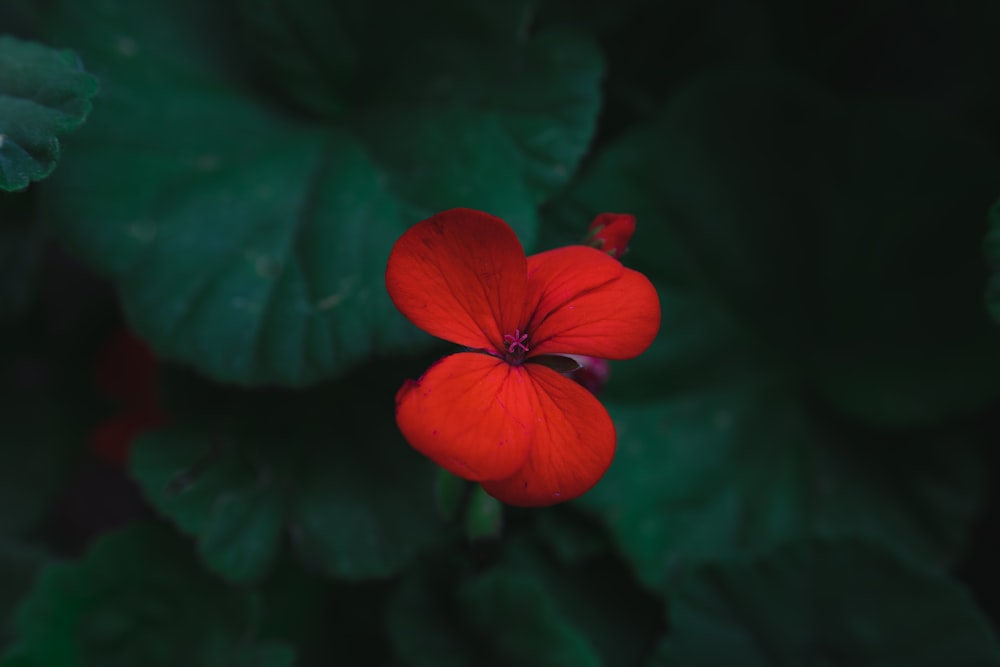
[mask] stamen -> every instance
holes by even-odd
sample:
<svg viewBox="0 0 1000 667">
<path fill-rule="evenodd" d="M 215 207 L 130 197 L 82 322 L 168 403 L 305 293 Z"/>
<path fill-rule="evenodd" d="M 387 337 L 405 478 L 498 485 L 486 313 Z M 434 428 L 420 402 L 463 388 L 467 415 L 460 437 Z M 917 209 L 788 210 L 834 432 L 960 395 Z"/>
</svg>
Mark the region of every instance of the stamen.
<svg viewBox="0 0 1000 667">
<path fill-rule="evenodd" d="M 517 349 L 523 352 L 528 352 L 529 349 L 526 343 L 527 337 L 527 333 L 522 334 L 519 329 L 515 329 L 514 335 L 508 334 L 504 334 L 504 343 L 509 343 L 508 353 L 514 354 Z"/>
</svg>

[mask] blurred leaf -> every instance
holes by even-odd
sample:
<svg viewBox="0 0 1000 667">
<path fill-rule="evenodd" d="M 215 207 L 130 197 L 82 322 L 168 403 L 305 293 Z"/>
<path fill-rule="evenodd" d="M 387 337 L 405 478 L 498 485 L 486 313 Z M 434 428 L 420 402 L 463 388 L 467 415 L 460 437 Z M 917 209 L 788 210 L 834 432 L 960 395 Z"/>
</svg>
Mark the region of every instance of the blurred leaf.
<svg viewBox="0 0 1000 667">
<path fill-rule="evenodd" d="M 472 541 L 482 539 L 496 539 L 500 537 L 502 531 L 504 519 L 504 507 L 502 503 L 486 493 L 480 485 L 475 485 L 471 492 L 465 516 L 465 537 Z"/>
<path fill-rule="evenodd" d="M 234 582 L 256 581 L 268 571 L 288 533 L 302 561 L 331 577 L 349 579 L 385 578 L 406 566 L 414 557 L 437 542 L 443 534 L 434 497 L 434 467 L 413 452 L 400 437 L 391 422 L 375 424 L 349 404 L 339 408 L 336 394 L 324 388 L 308 392 L 238 396 L 228 404 L 215 402 L 214 418 L 179 415 L 171 426 L 140 437 L 131 457 L 131 470 L 152 504 L 198 541 L 199 551 L 210 568 Z M 356 386 L 351 390 L 355 401 L 363 394 Z"/>
<path fill-rule="evenodd" d="M 461 508 L 470 488 L 469 482 L 452 474 L 441 467 L 437 472 L 435 483 L 435 495 L 436 505 L 440 516 L 445 520 L 452 520 Z"/>
<path fill-rule="evenodd" d="M 939 563 L 953 559 L 978 508 L 986 483 L 977 437 L 949 430 L 890 433 L 870 430 L 836 420 L 797 394 L 796 385 L 763 378 L 755 382 L 714 389 L 644 406 L 609 405 L 619 432 L 618 453 L 610 471 L 595 489 L 581 499 L 582 505 L 604 520 L 646 584 L 664 590 L 672 576 L 689 562 L 736 553 L 762 551 L 781 543 L 810 536 L 861 535 L 890 543 L 901 551 Z"/>
<path fill-rule="evenodd" d="M 578 565 L 588 560 L 606 555 L 610 551 L 611 546 L 603 528 L 591 519 L 578 512 L 575 506 L 559 505 L 547 508 L 541 508 L 532 512 L 536 534 L 551 550 L 559 561 L 568 565 Z"/>
<path fill-rule="evenodd" d="M 414 667 L 437 665 L 611 665 L 625 667 L 641 665 L 663 630 L 662 601 L 643 591 L 621 560 L 606 556 L 572 564 L 562 563 L 543 551 L 533 533 L 513 523 L 490 562 L 476 548 L 464 559 L 450 552 L 413 569 L 403 578 L 388 606 L 387 625 L 393 648 L 401 663 Z"/>
<path fill-rule="evenodd" d="M 630 211 L 638 216 L 638 229 L 625 262 L 651 275 L 659 286 L 665 314 L 661 336 L 648 353 L 635 362 L 615 365 L 608 396 L 646 397 L 704 385 L 754 366 L 778 367 L 798 377 L 838 409 L 862 419 L 886 425 L 927 424 L 978 410 L 1000 395 L 1000 337 L 982 313 L 981 292 L 987 274 L 979 261 L 984 213 L 1000 180 L 1000 162 L 960 114 L 886 101 L 845 102 L 803 80 L 777 74 L 731 72 L 702 77 L 675 94 L 655 122 L 633 131 L 600 155 L 553 214 L 559 237 L 579 230 L 599 211 Z"/>
<path fill-rule="evenodd" d="M 47 218 L 68 245 L 120 286 L 130 324 L 164 358 L 190 363 L 214 378 L 237 383 L 301 385 L 337 375 L 375 354 L 424 345 L 429 341 L 395 311 L 383 289 L 384 266 L 392 243 L 409 225 L 440 209 L 468 205 L 507 218 L 528 246 L 533 242 L 537 205 L 571 176 L 592 135 L 599 104 L 600 55 L 586 37 L 551 31 L 525 37 L 503 22 L 468 25 L 477 11 L 450 13 L 430 2 L 411 9 L 397 3 L 367 7 L 362 22 L 316 3 L 285 6 L 259 0 L 252 5 L 240 35 L 248 51 L 237 50 L 230 17 L 214 5 L 189 1 L 140 4 L 115 2 L 59 2 L 51 32 L 82 51 L 105 81 L 101 112 L 74 141 L 74 153 L 44 199 Z M 316 71 L 322 85 L 333 88 L 322 124 L 303 118 L 299 107 L 313 102 L 285 98 L 287 90 L 271 85 L 269 100 L 248 86 L 259 79 L 288 71 Z M 251 55 L 274 66 L 266 71 L 248 71 Z M 324 51 L 315 55 L 308 46 L 320 34 Z M 272 23 L 269 16 L 288 10 L 288 23 Z M 347 49 L 343 67 L 334 53 Z M 307 25 L 305 37 L 289 31 Z M 355 60 L 363 69 L 352 76 Z"/>
<path fill-rule="evenodd" d="M 44 562 L 45 556 L 41 550 L 6 540 L 0 540 L 0 652 L 4 649 L 11 638 L 13 611 L 24 595 L 30 590 L 34 577 Z"/>
<path fill-rule="evenodd" d="M 295 667 L 329 667 L 334 660 L 341 664 L 356 665 L 385 665 L 389 650 L 384 628 L 384 613 L 388 586 L 381 582 L 360 584 L 356 583 L 332 582 L 319 575 L 303 571 L 290 557 L 281 559 L 273 574 L 265 581 L 260 589 L 267 611 L 262 628 L 263 635 L 279 637 L 294 644 L 296 651 Z"/>
<path fill-rule="evenodd" d="M 14 191 L 26 188 L 30 182 L 40 180 L 52 173 L 61 154 L 58 136 L 76 128 L 85 120 L 91 109 L 91 99 L 97 92 L 97 80 L 84 71 L 75 55 L 68 51 L 58 51 L 36 43 L 23 41 L 10 36 L 0 35 L 0 191 Z"/>
<path fill-rule="evenodd" d="M 733 559 L 698 566 L 683 575 L 670 602 L 672 628 L 649 667 L 738 665 L 749 667 L 820 665 L 851 667 L 919 667 L 1000 665 L 1000 647 L 988 621 L 979 613 L 966 591 L 943 573 L 918 567 L 876 544 L 859 541 L 833 542 L 805 541 L 753 559 Z"/>
<path fill-rule="evenodd" d="M 227 588 L 200 569 L 184 544 L 165 528 L 141 524 L 100 539 L 81 562 L 48 565 L 16 615 L 18 640 L 0 662 L 3 667 L 132 667 L 139 664 L 151 667 L 184 665 L 214 667 L 225 664 L 242 667 L 289 667 L 295 657 L 290 647 L 258 639 L 256 629 L 260 611 L 251 593 Z"/>
<path fill-rule="evenodd" d="M 527 575 L 495 571 L 481 575 L 464 586 L 459 595 L 472 623 L 484 633 L 491 633 L 502 627 L 503 631 L 495 633 L 493 650 L 499 664 L 535 665 L 581 667 L 602 664 L 585 634 L 561 616 L 558 607 L 537 580 Z"/>
<path fill-rule="evenodd" d="M 451 576 L 429 575 L 418 570 L 404 580 L 391 603 L 388 614 L 389 634 L 399 660 L 408 667 L 458 667 L 471 664 L 482 665 L 567 666 L 580 667 L 602 664 L 586 636 L 563 615 L 541 583 L 531 575 L 496 570 L 463 579 L 456 590 L 454 569 Z"/>
<path fill-rule="evenodd" d="M 462 626 L 467 620 L 458 605 L 455 594 L 455 585 L 462 573 L 461 565 L 441 558 L 438 570 L 434 571 L 429 567 L 412 568 L 401 581 L 389 604 L 386 615 L 386 623 L 391 644 L 401 667 L 462 667 L 482 663 L 489 655 L 478 655 L 475 643 L 465 641 Z"/>
<path fill-rule="evenodd" d="M 983 491 L 983 470 L 977 438 L 961 426 L 932 426 L 982 408 L 1000 392 L 1000 350 L 982 312 L 980 270 L 975 261 L 982 222 L 978 202 L 1000 182 L 1000 165 L 953 119 L 915 108 L 871 103 L 848 105 L 804 81 L 774 74 L 723 73 L 695 82 L 676 95 L 656 123 L 639 129 L 604 152 L 552 214 L 552 232 L 578 230 L 599 211 L 635 212 L 639 225 L 625 261 L 650 275 L 658 286 L 665 315 L 659 338 L 641 359 L 615 365 L 606 390 L 619 431 L 619 450 L 608 475 L 580 503 L 606 522 L 645 583 L 661 589 L 684 560 L 759 549 L 807 535 L 865 535 L 884 540 L 913 555 L 941 562 L 955 558 Z M 645 399 L 641 406 L 627 407 L 623 399 Z"/>
<path fill-rule="evenodd" d="M 524 539 L 519 535 L 508 536 L 504 564 L 506 571 L 532 574 L 541 582 L 568 620 L 580 629 L 599 655 L 601 664 L 617 667 L 643 664 L 653 648 L 665 625 L 661 598 L 651 595 L 640 587 L 631 568 L 614 553 L 608 552 L 569 562 L 564 559 L 565 553 L 554 547 L 551 540 L 546 545 L 552 553 L 547 555 L 539 547 L 538 540 Z"/>
</svg>

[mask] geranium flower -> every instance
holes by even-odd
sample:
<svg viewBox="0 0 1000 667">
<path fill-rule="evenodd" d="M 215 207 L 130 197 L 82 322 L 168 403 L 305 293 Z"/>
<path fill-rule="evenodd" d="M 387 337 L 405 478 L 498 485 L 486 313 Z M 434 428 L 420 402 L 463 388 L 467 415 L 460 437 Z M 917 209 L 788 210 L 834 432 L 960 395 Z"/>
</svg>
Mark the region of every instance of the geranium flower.
<svg viewBox="0 0 1000 667">
<path fill-rule="evenodd" d="M 569 500 L 589 490 L 609 468 L 615 449 L 615 428 L 606 410 L 591 393 L 550 366 L 560 367 L 553 355 L 584 355 L 606 359 L 627 359 L 641 354 L 657 335 L 661 310 L 655 289 L 645 277 L 597 249 L 580 245 L 560 248 L 527 257 L 513 230 L 499 218 L 474 210 L 455 209 L 432 216 L 407 230 L 391 250 L 386 273 L 387 290 L 395 305 L 412 323 L 430 334 L 468 348 L 439 360 L 416 381 L 408 381 L 396 395 L 396 420 L 409 445 L 455 475 L 480 483 L 489 494 L 510 505 L 541 506 Z"/>
</svg>

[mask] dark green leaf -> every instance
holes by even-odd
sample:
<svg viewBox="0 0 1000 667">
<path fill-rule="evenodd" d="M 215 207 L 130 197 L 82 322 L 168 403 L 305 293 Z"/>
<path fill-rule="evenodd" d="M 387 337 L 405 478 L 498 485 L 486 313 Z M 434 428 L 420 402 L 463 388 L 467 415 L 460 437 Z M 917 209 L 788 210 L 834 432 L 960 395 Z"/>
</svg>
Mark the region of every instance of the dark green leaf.
<svg viewBox="0 0 1000 667">
<path fill-rule="evenodd" d="M 940 563 L 954 558 L 982 498 L 985 476 L 977 437 L 953 431 L 888 433 L 868 430 L 833 419 L 809 404 L 794 385 L 762 381 L 699 393 L 645 406 L 610 408 L 619 431 L 618 455 L 606 477 L 580 502 L 605 520 L 645 583 L 661 589 L 685 562 L 736 552 L 752 552 L 806 536 L 862 535 L 892 543 L 901 550 Z"/>
<path fill-rule="evenodd" d="M 610 541 L 601 526 L 596 525 L 592 519 L 578 512 L 576 508 L 564 506 L 555 506 L 532 512 L 536 533 L 541 540 L 546 543 L 560 561 L 568 565 L 577 565 L 591 559 L 605 555 L 610 551 Z"/>
<path fill-rule="evenodd" d="M 435 482 L 435 499 L 440 516 L 446 520 L 451 520 L 461 508 L 470 488 L 470 484 L 465 480 L 454 475 L 442 468 L 438 470 Z"/>
<path fill-rule="evenodd" d="M 578 229 L 600 211 L 631 211 L 639 223 L 625 262 L 651 275 L 659 288 L 664 314 L 660 335 L 649 351 L 637 360 L 615 365 L 606 390 L 619 426 L 619 452 L 606 479 L 581 502 L 606 521 L 647 584 L 660 587 L 685 558 L 758 549 L 807 534 L 862 534 L 886 540 L 904 550 L 940 562 L 954 557 L 982 493 L 982 467 L 975 437 L 965 430 L 933 426 L 985 407 L 1000 391 L 1000 346 L 982 311 L 983 274 L 976 262 L 984 202 L 1000 180 L 1000 165 L 957 117 L 912 106 L 843 101 L 801 79 L 773 74 L 725 72 L 701 79 L 676 94 L 655 123 L 635 131 L 600 155 L 553 217 L 563 230 Z M 625 398 L 646 400 L 644 407 L 626 407 Z"/>
<path fill-rule="evenodd" d="M 68 51 L 58 51 L 36 43 L 23 41 L 10 36 L 0 35 L 0 191 L 12 191 L 26 188 L 30 182 L 45 178 L 53 171 L 60 156 L 59 136 L 78 127 L 85 120 L 91 109 L 91 98 L 97 93 L 97 80 L 83 70 L 75 54 Z"/>
<path fill-rule="evenodd" d="M 504 508 L 502 503 L 485 492 L 480 485 L 475 485 L 471 492 L 465 515 L 465 537 L 472 541 L 480 539 L 496 539 L 500 537 L 503 528 Z"/>
<path fill-rule="evenodd" d="M 352 404 L 338 407 L 335 394 L 323 389 L 286 396 L 283 400 L 272 394 L 239 397 L 231 406 L 216 411 L 214 421 L 204 417 L 178 417 L 170 427 L 142 436 L 134 450 L 130 466 L 148 499 L 186 533 L 198 539 L 199 550 L 209 567 L 232 581 L 257 580 L 268 571 L 288 533 L 303 561 L 331 576 L 350 579 L 385 577 L 397 572 L 441 537 L 443 525 L 434 500 L 434 468 L 410 449 L 383 415 L 377 427 Z M 355 389 L 353 400 L 365 394 Z"/>
<path fill-rule="evenodd" d="M 944 573 L 916 566 L 878 545 L 859 541 L 834 542 L 805 541 L 756 558 L 698 565 L 682 575 L 670 600 L 671 632 L 649 667 L 738 665 L 748 667 L 797 667 L 803 665 L 822 665 L 832 667 L 935 667 L 946 665 L 983 667 L 1000 664 L 1000 650 L 994 630 L 976 608 L 966 591 Z"/>
<path fill-rule="evenodd" d="M 0 652 L 4 649 L 11 637 L 13 612 L 20 600 L 30 590 L 34 577 L 45 561 L 44 553 L 39 549 L 29 547 L 15 542 L 0 539 Z"/>
<path fill-rule="evenodd" d="M 601 665 L 601 661 L 588 639 L 580 630 L 562 616 L 555 602 L 540 583 L 530 575 L 506 573 L 495 571 L 480 576 L 470 581 L 460 592 L 460 599 L 470 618 L 471 623 L 481 629 L 483 634 L 495 633 L 494 648 L 497 664 L 580 667 Z"/>
<path fill-rule="evenodd" d="M 462 636 L 464 619 L 455 597 L 455 585 L 463 571 L 461 563 L 448 562 L 441 558 L 442 567 L 435 572 L 425 568 L 414 568 L 401 581 L 387 609 L 386 623 L 391 643 L 401 665 L 408 667 L 460 667 L 481 663 L 475 647 Z"/>
<path fill-rule="evenodd" d="M 451 568 L 449 577 L 442 572 L 430 575 L 418 569 L 404 581 L 390 605 L 388 620 L 390 636 L 400 662 L 409 667 L 443 667 L 469 665 L 575 666 L 600 665 L 600 660 L 584 634 L 566 618 L 544 586 L 532 574 L 495 570 L 476 576 L 465 575 L 456 590 L 456 577 L 462 575 L 462 568 Z"/>
<path fill-rule="evenodd" d="M 314 3 L 287 8 L 261 0 L 250 8 L 243 51 L 236 47 L 230 19 L 210 3 L 164 1 L 141 5 L 117 2 L 62 2 L 53 32 L 82 51 L 106 81 L 102 111 L 77 139 L 64 173 L 45 198 L 47 217 L 69 245 L 119 284 L 130 323 L 165 358 L 188 362 L 217 379 L 242 383 L 302 384 L 337 375 L 376 353 L 416 347 L 427 340 L 396 313 L 383 289 L 384 266 L 392 243 L 408 226 L 434 212 L 461 205 L 484 209 L 508 219 L 529 247 L 533 241 L 537 205 L 568 179 L 591 138 L 599 103 L 600 55 L 586 38 L 566 33 L 520 34 L 506 22 L 482 22 L 482 31 L 469 31 L 461 19 L 426 3 L 409 10 L 395 2 L 363 9 L 368 22 Z M 292 71 L 319 72 L 322 85 L 334 89 L 328 100 L 292 81 L 304 98 L 288 101 L 281 86 L 269 88 L 271 99 L 247 85 L 263 72 L 247 69 L 251 54 L 269 64 L 264 78 Z M 303 120 L 299 108 L 325 115 L 321 123 Z M 257 53 L 256 29 L 272 31 Z M 273 23 L 269 17 L 289 9 L 288 23 Z M 305 38 L 287 32 L 307 25 Z M 321 35 L 322 54 L 309 49 Z M 365 69 L 354 77 L 355 61 Z"/>
<path fill-rule="evenodd" d="M 290 667 L 294 656 L 291 648 L 257 638 L 260 609 L 250 593 L 227 588 L 201 570 L 189 550 L 174 534 L 161 527 L 140 525 L 100 539 L 81 562 L 49 565 L 41 574 L 34 590 L 18 610 L 16 622 L 18 640 L 0 661 L 2 667 L 79 667 L 190 666 Z"/>
<path fill-rule="evenodd" d="M 508 534 L 505 541 L 504 571 L 531 575 L 540 582 L 569 622 L 581 630 L 600 658 L 600 664 L 617 667 L 637 666 L 643 664 L 665 627 L 665 620 L 662 611 L 662 599 L 643 591 L 629 566 L 610 552 L 582 559 L 577 551 L 575 560 L 567 562 L 564 552 L 549 543 L 548 548 L 557 558 L 552 558 L 538 548 L 537 540 L 523 539 L 521 535 Z"/>
<path fill-rule="evenodd" d="M 631 132 L 599 156 L 556 213 L 564 230 L 578 232 L 598 211 L 630 211 L 638 215 L 638 228 L 625 262 L 652 275 L 660 288 L 664 317 L 660 339 L 642 359 L 616 366 L 608 395 L 641 397 L 694 387 L 753 365 L 773 366 L 800 378 L 837 409 L 865 420 L 888 425 L 927 424 L 980 409 L 1000 393 L 1000 337 L 983 314 L 982 291 L 986 276 L 979 257 L 984 215 L 1000 179 L 1000 165 L 963 115 L 879 100 L 846 102 L 803 80 L 781 75 L 740 72 L 701 77 L 674 96 L 655 122 Z"/>
</svg>

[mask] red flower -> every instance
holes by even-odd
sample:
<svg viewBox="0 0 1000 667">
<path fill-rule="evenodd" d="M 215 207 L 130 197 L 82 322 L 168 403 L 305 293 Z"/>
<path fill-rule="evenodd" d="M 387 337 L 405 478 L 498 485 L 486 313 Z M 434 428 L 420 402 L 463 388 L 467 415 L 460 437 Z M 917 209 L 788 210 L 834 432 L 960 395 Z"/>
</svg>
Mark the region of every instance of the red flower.
<svg viewBox="0 0 1000 667">
<path fill-rule="evenodd" d="M 629 242 L 635 230 L 635 217 L 629 214 L 602 213 L 598 215 L 589 227 L 588 244 L 604 251 L 614 257 L 619 258 L 625 253 Z"/>
<path fill-rule="evenodd" d="M 96 372 L 96 382 L 100 390 L 117 404 L 118 412 L 96 426 L 90 434 L 89 441 L 91 451 L 106 462 L 119 467 L 127 465 L 133 442 L 142 433 L 165 425 L 169 418 L 157 402 L 156 389 L 157 360 L 147 345 L 128 331 L 123 329 L 114 333 L 108 340 L 99 357 Z"/>
<path fill-rule="evenodd" d="M 393 246 L 386 272 L 387 289 L 395 305 L 414 324 L 430 334 L 470 348 L 437 361 L 418 381 L 408 381 L 396 395 L 396 419 L 402 433 L 414 448 L 457 476 L 481 483 L 487 492 L 509 505 L 544 506 L 575 498 L 590 489 L 609 467 L 615 450 L 615 430 L 607 411 L 589 391 L 546 365 L 553 355 L 585 355 L 607 359 L 627 359 L 644 352 L 659 329 L 660 309 L 656 291 L 647 279 L 601 251 L 586 246 L 569 246 L 526 257 L 514 231 L 500 219 L 475 210 L 456 209 L 440 213 L 411 227 Z"/>
</svg>

